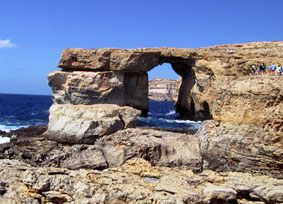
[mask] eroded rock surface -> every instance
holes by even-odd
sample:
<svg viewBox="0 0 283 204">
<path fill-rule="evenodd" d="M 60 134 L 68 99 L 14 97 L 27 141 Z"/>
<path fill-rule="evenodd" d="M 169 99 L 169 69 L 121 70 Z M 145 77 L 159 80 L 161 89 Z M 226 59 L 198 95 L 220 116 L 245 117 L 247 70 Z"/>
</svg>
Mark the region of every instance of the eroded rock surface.
<svg viewBox="0 0 283 204">
<path fill-rule="evenodd" d="M 196 86 L 193 92 L 201 103 L 207 102 L 213 119 L 220 121 L 236 124 L 249 124 L 267 128 L 271 128 L 275 131 L 283 134 L 283 117 L 282 119 L 283 111 L 283 96 L 282 77 L 278 76 L 249 76 L 245 77 L 241 77 L 236 79 L 229 77 L 224 77 L 220 80 L 214 81 L 210 83 L 209 87 Z"/>
<path fill-rule="evenodd" d="M 108 135 L 125 128 L 134 127 L 135 125 L 136 118 L 140 115 L 140 111 L 130 107 L 125 106 L 121 107 L 116 105 L 110 104 L 84 105 L 58 104 L 53 104 L 50 110 L 48 129 L 45 135 L 50 139 L 64 143 L 74 143 L 78 144 L 85 143 L 93 143 L 99 138 L 105 135 Z"/>
<path fill-rule="evenodd" d="M 66 49 L 62 52 L 60 61 L 58 66 L 66 70 L 83 70 L 106 71 L 115 71 L 140 72 L 144 72 L 148 71 L 155 66 L 159 65 L 159 59 L 160 53 L 154 51 L 150 52 L 140 52 L 135 50 L 123 49 L 102 48 L 96 49 L 84 49 L 73 48 L 69 49 Z"/>
<path fill-rule="evenodd" d="M 1 189 L 0 202 L 5 203 L 41 203 L 45 202 L 54 203 L 200 203 L 204 204 L 219 203 L 229 204 L 232 203 L 283 203 L 283 181 L 265 176 L 255 176 L 245 173 L 217 173 L 210 171 L 205 171 L 199 174 L 195 174 L 189 170 L 179 170 L 162 167 L 153 167 L 147 162 L 141 159 L 133 159 L 119 167 L 111 168 L 103 171 L 91 170 L 79 170 L 73 171 L 60 168 L 35 168 L 15 160 L 0 160 L 0 179 Z"/>
<path fill-rule="evenodd" d="M 201 86 L 192 91 L 197 94 L 199 101 L 207 102 L 207 106 L 210 110 L 212 117 L 215 121 L 205 122 L 197 136 L 203 139 L 201 141 L 203 157 L 205 161 L 204 168 L 220 171 L 250 171 L 282 177 L 283 165 L 283 117 L 283 88 L 281 85 L 282 77 L 274 76 L 259 76 L 249 76 L 236 78 L 230 77 L 223 77 L 222 80 L 212 81 L 205 91 Z"/>
<path fill-rule="evenodd" d="M 180 168 L 193 170 L 198 173 L 202 168 L 202 160 L 199 147 L 199 139 L 192 135 L 150 129 L 138 128 L 130 128 L 122 130 L 108 136 L 103 136 L 91 145 L 83 144 L 72 145 L 59 143 L 49 140 L 42 134 L 46 131 L 46 127 L 35 127 L 24 128 L 5 135 L 9 136 L 13 135 L 17 137 L 10 143 L 0 145 L 0 159 L 17 159 L 27 163 L 33 166 L 43 166 L 62 167 L 72 169 L 104 169 L 110 167 L 121 165 L 131 158 L 143 158 L 154 165 Z M 27 130 L 31 132 L 31 135 L 25 134 Z"/>
<path fill-rule="evenodd" d="M 80 71 L 84 70 L 101 72 L 106 71 L 114 71 L 130 73 L 140 72 L 144 74 L 155 66 L 164 63 L 170 63 L 174 71 L 182 78 L 177 103 L 177 110 L 185 117 L 191 119 L 211 119 L 210 109 L 214 100 L 207 100 L 203 98 L 204 93 L 208 92 L 212 85 L 226 81 L 226 77 L 230 77 L 229 80 L 234 80 L 251 74 L 251 65 L 263 63 L 268 64 L 283 64 L 282 56 L 283 46 L 282 41 L 277 42 L 264 42 L 214 46 L 205 48 L 194 49 L 168 48 L 150 48 L 128 49 L 113 49 L 109 48 L 97 49 L 66 49 L 62 54 L 59 65 L 64 71 L 68 70 L 73 71 L 75 70 Z M 139 94 L 139 99 L 147 98 L 147 87 L 144 86 L 146 91 L 142 92 L 140 88 L 133 87 Z M 133 105 L 129 104 L 143 111 L 147 109 Z M 137 95 L 132 97 L 134 101 Z"/>
<path fill-rule="evenodd" d="M 171 203 L 228 204 L 252 203 L 263 204 L 283 203 L 283 189 L 282 175 L 283 165 L 282 102 L 282 76 L 250 76 L 250 64 L 267 63 L 283 64 L 283 42 L 264 42 L 219 46 L 197 49 L 151 48 L 127 50 L 115 49 L 69 49 L 63 52 L 60 65 L 64 70 L 50 74 L 49 83 L 53 89 L 55 98 L 51 111 L 48 132 L 42 136 L 42 130 L 23 138 L 18 136 L 10 143 L 0 145 L 0 202 L 9 203 L 38 203 L 43 202 L 64 203 Z M 205 122 L 199 131 L 193 135 L 137 128 L 130 128 L 140 112 L 125 105 L 128 105 L 143 111 L 148 107 L 144 101 L 147 97 L 147 71 L 164 62 L 171 63 L 172 67 L 182 78 L 177 103 L 177 108 L 191 119 L 213 119 Z M 116 103 L 117 105 L 95 103 Z M 54 140 L 49 140 L 46 135 Z"/>
<path fill-rule="evenodd" d="M 210 121 L 205 121 L 203 125 L 196 135 L 200 140 L 202 158 L 204 159 L 204 169 L 210 169 L 218 171 L 229 171 L 254 172 L 277 177 L 282 179 L 283 163 L 282 135 L 278 135 L 271 130 L 266 129 L 257 126 L 244 124 L 240 125 L 236 125 L 229 123 Z"/>
<path fill-rule="evenodd" d="M 72 72 L 56 71 L 48 74 L 49 85 L 52 89 L 55 103 L 60 104 L 83 104 L 87 105 L 100 104 L 114 104 L 134 107 L 143 110 L 148 110 L 148 103 L 147 98 L 143 96 L 147 94 L 148 81 L 146 73 L 107 72 L 90 72 L 76 71 Z"/>
<path fill-rule="evenodd" d="M 202 167 L 202 161 L 199 148 L 199 142 L 198 138 L 192 135 L 150 129 L 132 128 L 117 132 L 111 135 L 101 138 L 97 144 L 100 148 L 101 146 L 108 162 L 112 166 L 119 164 L 120 165 L 130 158 L 143 158 L 155 165 L 161 166 L 176 167 L 191 169 L 196 171 L 200 171 Z"/>
</svg>

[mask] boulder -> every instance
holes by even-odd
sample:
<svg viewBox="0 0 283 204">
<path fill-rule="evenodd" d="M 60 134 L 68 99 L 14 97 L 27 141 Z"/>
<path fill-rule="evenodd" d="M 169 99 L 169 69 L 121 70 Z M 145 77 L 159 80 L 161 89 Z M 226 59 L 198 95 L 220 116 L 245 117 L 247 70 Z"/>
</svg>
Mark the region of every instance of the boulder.
<svg viewBox="0 0 283 204">
<path fill-rule="evenodd" d="M 100 48 L 98 49 L 79 49 L 74 48 L 70 49 L 66 49 L 62 52 L 60 61 L 58 66 L 66 70 L 77 70 L 108 71 L 115 71 L 138 72 L 144 72 L 148 71 L 160 63 L 160 52 L 141 52 L 133 50 L 125 49 Z"/>
<path fill-rule="evenodd" d="M 60 71 L 56 71 L 48 74 L 49 86 L 51 87 L 53 92 L 54 102 L 58 104 L 84 104 L 88 105 L 97 104 L 114 104 L 126 106 L 126 105 L 134 107 L 141 110 L 146 111 L 148 108 L 147 96 L 148 78 L 146 73 L 136 73 L 114 72 L 110 71 L 106 72 L 88 72 L 76 71 L 72 72 Z"/>
<path fill-rule="evenodd" d="M 92 143 L 100 137 L 111 134 L 117 131 L 125 128 L 134 127 L 136 118 L 141 112 L 131 107 L 126 106 L 122 107 L 116 105 L 108 104 L 87 105 L 55 104 L 50 108 L 49 123 L 47 132 L 45 133 L 48 138 L 57 141 L 65 143 Z"/>
<path fill-rule="evenodd" d="M 283 164 L 283 151 L 282 134 L 278 134 L 271 129 L 266 129 L 257 126 L 246 124 L 236 125 L 231 123 L 219 122 L 210 120 L 212 121 L 205 121 L 199 130 L 196 135 L 200 140 L 201 155 L 204 163 L 203 165 L 204 169 L 209 169 L 217 171 L 234 171 L 258 173 L 282 178 Z"/>
</svg>

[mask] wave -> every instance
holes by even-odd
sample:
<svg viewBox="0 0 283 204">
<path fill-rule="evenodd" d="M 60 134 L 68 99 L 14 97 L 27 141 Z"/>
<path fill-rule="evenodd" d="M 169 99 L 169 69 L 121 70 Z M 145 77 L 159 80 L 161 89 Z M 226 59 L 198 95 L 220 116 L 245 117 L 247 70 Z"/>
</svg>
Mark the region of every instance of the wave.
<svg viewBox="0 0 283 204">
<path fill-rule="evenodd" d="M 176 115 L 177 114 L 175 110 L 172 110 L 167 113 L 164 114 L 166 115 Z"/>
<path fill-rule="evenodd" d="M 159 113 L 153 112 L 154 113 L 150 112 L 148 113 L 149 117 L 162 118 L 169 119 L 173 120 L 171 119 L 175 119 L 181 116 L 180 115 L 178 112 L 177 114 L 175 110 L 171 110 L 168 112 L 163 113 L 161 112 L 157 112 Z"/>
<path fill-rule="evenodd" d="M 10 95 L 0 94 L 0 130 L 7 132 L 18 129 L 23 127 L 27 127 L 37 125 L 47 125 L 48 123 L 49 108 L 52 103 L 52 97 L 48 96 L 17 95 Z M 141 126 L 162 128 L 167 129 L 194 130 L 199 128 L 202 122 L 198 122 L 186 120 L 179 120 L 179 114 L 175 110 L 175 102 L 171 101 L 164 101 L 162 102 L 149 100 L 149 107 L 150 113 L 147 115 L 150 117 L 144 118 L 140 117 L 138 123 Z"/>
<path fill-rule="evenodd" d="M 0 144 L 10 143 L 8 142 L 10 142 L 10 138 L 8 137 L 1 137 L 0 135 Z"/>
<path fill-rule="evenodd" d="M 147 117 L 139 117 L 138 120 L 137 124 L 138 126 L 147 127 L 153 127 L 169 129 L 176 130 L 182 130 L 184 131 L 191 130 L 195 131 L 199 129 L 201 125 L 201 121 L 196 121 L 184 120 L 174 119 L 160 118 L 149 116 Z"/>
<path fill-rule="evenodd" d="M 48 96 L 32 95 L 28 95 L 6 94 L 0 94 L 0 130 L 7 132 L 20 128 L 25 127 L 36 125 L 46 125 L 48 122 L 48 110 L 52 103 L 52 97 Z"/>
<path fill-rule="evenodd" d="M 9 132 L 13 130 L 15 130 L 21 128 L 28 127 L 28 125 L 18 125 L 20 126 L 10 125 L 11 126 L 7 125 L 1 125 L 0 123 L 0 130 L 5 132 Z"/>
</svg>

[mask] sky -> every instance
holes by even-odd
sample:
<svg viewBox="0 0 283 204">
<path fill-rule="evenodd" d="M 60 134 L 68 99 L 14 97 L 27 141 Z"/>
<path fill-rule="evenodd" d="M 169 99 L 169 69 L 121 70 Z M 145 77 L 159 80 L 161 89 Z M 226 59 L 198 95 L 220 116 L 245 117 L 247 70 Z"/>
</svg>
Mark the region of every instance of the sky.
<svg viewBox="0 0 283 204">
<path fill-rule="evenodd" d="M 41 94 L 52 94 L 47 84 L 47 72 L 58 70 L 57 65 L 61 51 L 65 48 L 99 48 L 108 47 L 121 48 L 160 47 L 194 48 L 222 44 L 226 44 L 257 41 L 268 41 L 283 40 L 283 0 L 277 0 L 173 0 L 106 0 L 102 1 L 94 0 L 10 0 L 2 0 L 0 6 L 0 93 Z M 168 63 L 155 69 L 149 73 L 149 78 L 177 78 Z"/>
</svg>

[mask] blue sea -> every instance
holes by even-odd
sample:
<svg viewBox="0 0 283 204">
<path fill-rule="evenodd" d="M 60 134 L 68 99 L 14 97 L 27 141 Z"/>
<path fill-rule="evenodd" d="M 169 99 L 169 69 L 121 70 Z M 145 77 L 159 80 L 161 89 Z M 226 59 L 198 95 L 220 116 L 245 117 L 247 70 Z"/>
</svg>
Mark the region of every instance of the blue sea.
<svg viewBox="0 0 283 204">
<path fill-rule="evenodd" d="M 8 131 L 17 129 L 22 127 L 26 127 L 34 125 L 46 125 L 48 122 L 48 110 L 52 103 L 52 96 L 36 95 L 30 95 L 8 94 L 0 94 L 0 130 L 4 131 Z"/>
<path fill-rule="evenodd" d="M 34 125 L 47 125 L 48 121 L 48 110 L 52 103 L 52 96 L 36 95 L 28 95 L 6 94 L 0 94 L 0 130 L 4 131 L 8 131 L 17 129 L 22 127 L 26 127 Z M 178 119 L 178 114 L 175 113 L 174 108 L 174 102 L 169 102 L 149 101 L 149 113 L 148 117 L 140 117 L 138 122 L 138 126 L 154 127 L 161 128 L 176 130 L 191 130 L 198 129 L 201 123 L 192 121 Z"/>
</svg>

